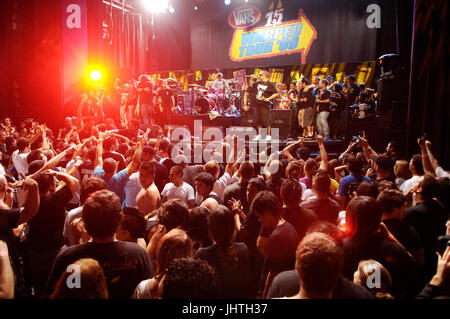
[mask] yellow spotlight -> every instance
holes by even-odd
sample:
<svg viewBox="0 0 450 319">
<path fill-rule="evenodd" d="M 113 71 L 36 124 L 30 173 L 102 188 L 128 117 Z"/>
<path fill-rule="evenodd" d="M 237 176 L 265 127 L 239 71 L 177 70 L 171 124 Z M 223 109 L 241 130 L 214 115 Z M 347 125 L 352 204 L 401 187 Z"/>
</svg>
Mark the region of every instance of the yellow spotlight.
<svg viewBox="0 0 450 319">
<path fill-rule="evenodd" d="M 90 72 L 90 79 L 94 82 L 98 82 L 102 79 L 102 75 L 100 71 L 98 70 L 94 70 Z"/>
</svg>

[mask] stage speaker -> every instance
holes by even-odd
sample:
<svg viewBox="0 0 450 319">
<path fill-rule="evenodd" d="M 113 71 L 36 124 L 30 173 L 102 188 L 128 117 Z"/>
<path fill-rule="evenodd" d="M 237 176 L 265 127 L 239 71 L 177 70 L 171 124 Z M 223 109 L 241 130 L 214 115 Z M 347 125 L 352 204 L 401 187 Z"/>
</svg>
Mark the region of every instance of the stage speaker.
<svg viewBox="0 0 450 319">
<path fill-rule="evenodd" d="M 391 79 L 379 79 L 377 82 L 377 97 L 378 101 L 377 106 L 377 111 L 382 114 L 388 111 L 392 111 L 392 101 L 398 99 L 399 88 L 398 81 Z"/>
<path fill-rule="evenodd" d="M 280 140 L 283 139 L 287 139 L 290 134 L 291 134 L 292 122 L 292 110 L 271 110 L 272 126 L 272 128 L 278 128 L 279 130 L 279 136 Z"/>
<path fill-rule="evenodd" d="M 250 127 L 254 126 L 255 116 L 255 111 L 243 111 L 242 109 L 241 114 L 241 126 L 246 127 Z"/>
</svg>

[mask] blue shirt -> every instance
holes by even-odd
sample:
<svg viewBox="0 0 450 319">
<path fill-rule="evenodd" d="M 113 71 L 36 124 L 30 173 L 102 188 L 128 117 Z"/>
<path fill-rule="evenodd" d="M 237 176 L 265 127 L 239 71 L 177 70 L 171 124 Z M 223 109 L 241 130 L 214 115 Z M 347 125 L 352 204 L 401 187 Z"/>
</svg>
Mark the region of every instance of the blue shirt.
<svg viewBox="0 0 450 319">
<path fill-rule="evenodd" d="M 107 185 L 107 189 L 116 193 L 119 197 L 121 201 L 121 203 L 124 201 L 125 197 L 125 186 L 129 179 L 128 173 L 127 173 L 126 169 L 122 170 L 119 172 L 115 174 L 108 180 L 106 180 L 105 176 L 105 172 L 102 167 L 98 166 L 94 169 L 94 176 L 100 178 L 101 178 L 105 181 Z"/>
<path fill-rule="evenodd" d="M 349 175 L 341 179 L 339 185 L 339 189 L 338 194 L 342 196 L 346 196 L 348 192 L 349 185 L 352 183 L 358 183 L 358 184 L 364 181 L 370 181 L 371 179 L 365 176 L 359 175 L 361 176 L 356 176 L 352 174 L 349 174 Z"/>
</svg>

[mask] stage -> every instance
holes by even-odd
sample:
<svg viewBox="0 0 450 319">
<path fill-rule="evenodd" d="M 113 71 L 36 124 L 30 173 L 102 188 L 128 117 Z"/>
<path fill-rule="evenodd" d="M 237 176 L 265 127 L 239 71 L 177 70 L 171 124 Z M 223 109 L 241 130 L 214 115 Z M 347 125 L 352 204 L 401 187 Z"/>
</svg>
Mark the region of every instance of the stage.
<svg viewBox="0 0 450 319">
<path fill-rule="evenodd" d="M 183 115 L 177 114 L 172 116 L 172 124 L 164 128 L 170 129 L 172 141 L 186 139 L 186 133 L 192 137 L 192 143 L 196 143 L 205 146 L 215 140 L 221 140 L 227 135 L 231 136 L 236 135 L 240 139 L 245 140 L 245 146 L 247 150 L 251 149 L 259 153 L 269 147 L 275 150 L 281 151 L 290 143 L 297 142 L 299 137 L 294 134 L 275 134 L 275 131 L 272 132 L 272 139 L 269 141 L 264 140 L 265 132 L 262 133 L 263 139 L 254 142 L 253 139 L 256 135 L 256 129 L 250 126 L 241 126 L 241 116 L 222 116 L 210 117 L 210 115 Z M 338 158 L 341 153 L 345 151 L 347 144 L 344 139 L 323 141 L 328 154 L 328 159 Z M 313 138 L 304 138 L 304 146 L 310 150 L 312 156 L 320 155 L 317 141 Z"/>
</svg>

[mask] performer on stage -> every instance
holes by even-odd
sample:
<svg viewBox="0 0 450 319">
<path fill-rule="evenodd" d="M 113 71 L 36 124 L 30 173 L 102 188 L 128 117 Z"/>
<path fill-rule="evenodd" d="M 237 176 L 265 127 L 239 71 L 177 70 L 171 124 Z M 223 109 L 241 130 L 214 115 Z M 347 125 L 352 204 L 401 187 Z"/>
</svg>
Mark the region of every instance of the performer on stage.
<svg viewBox="0 0 450 319">
<path fill-rule="evenodd" d="M 331 94 L 329 90 L 327 89 L 328 83 L 327 79 L 322 79 L 319 84 L 319 89 L 316 90 L 316 102 L 318 115 L 317 119 L 317 123 L 318 131 L 319 135 L 323 136 L 324 140 L 329 140 L 329 129 L 328 118 L 330 114 L 330 100 Z"/>
<path fill-rule="evenodd" d="M 278 93 L 273 83 L 269 81 L 269 73 L 267 70 L 263 70 L 260 75 L 259 80 L 255 84 L 257 89 L 256 102 L 257 100 L 256 109 L 256 124 L 258 128 L 258 134 L 254 140 L 259 140 L 261 137 L 261 130 L 262 126 L 267 127 L 267 133 L 266 140 L 271 140 L 271 116 L 270 103 L 273 99 L 277 97 Z"/>
<path fill-rule="evenodd" d="M 314 133 L 314 121 L 315 115 L 314 100 L 313 89 L 309 85 L 309 81 L 305 78 L 303 78 L 297 82 L 298 92 L 298 96 L 295 100 L 299 106 L 299 124 L 303 129 L 303 137 L 313 137 Z"/>
<path fill-rule="evenodd" d="M 164 126 L 170 124 L 171 116 L 175 109 L 175 100 L 174 96 L 175 92 L 170 88 L 167 81 L 163 80 L 161 83 L 161 87 L 156 90 L 158 101 L 158 106 L 156 109 L 156 123 L 164 129 Z"/>
<path fill-rule="evenodd" d="M 211 85 L 212 90 L 213 88 L 213 92 L 217 97 L 217 103 L 219 107 L 222 111 L 228 107 L 225 105 L 226 99 L 226 91 L 229 87 L 228 82 L 223 79 L 223 75 L 222 73 L 218 73 L 216 78 Z"/>
<path fill-rule="evenodd" d="M 289 104 L 289 108 L 294 111 L 293 123 L 293 133 L 297 136 L 301 136 L 303 132 L 298 119 L 299 115 L 299 106 L 297 102 L 296 104 L 296 100 L 298 96 L 298 92 L 295 81 L 290 82 L 290 87 L 287 93 L 288 97 Z"/>
<path fill-rule="evenodd" d="M 258 93 L 255 83 L 255 77 L 252 75 L 249 80 L 249 83 L 245 93 L 244 96 L 243 108 L 241 120 L 244 125 L 248 125 L 250 119 L 251 121 L 252 119 L 252 124 L 255 117 L 256 99 L 257 91 Z"/>
<path fill-rule="evenodd" d="M 154 124 L 154 112 L 153 108 L 154 104 L 153 102 L 154 96 L 154 85 L 151 80 L 149 76 L 145 74 L 141 74 L 139 77 L 139 81 L 137 85 L 138 99 L 138 104 L 136 108 L 136 115 L 141 118 L 146 127 Z"/>
</svg>

